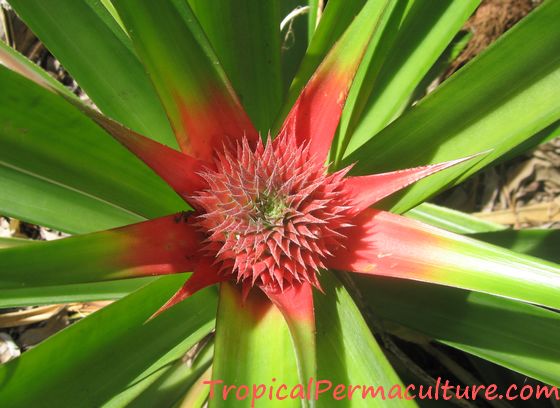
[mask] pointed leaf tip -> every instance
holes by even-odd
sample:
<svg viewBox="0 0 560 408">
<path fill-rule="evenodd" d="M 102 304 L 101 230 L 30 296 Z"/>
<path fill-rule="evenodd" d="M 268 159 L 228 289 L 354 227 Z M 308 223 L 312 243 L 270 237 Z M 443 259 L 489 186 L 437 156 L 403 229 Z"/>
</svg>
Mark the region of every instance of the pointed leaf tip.
<svg viewBox="0 0 560 408">
<path fill-rule="evenodd" d="M 296 138 L 299 144 L 309 142 L 311 154 L 322 160 L 326 159 L 352 83 L 370 42 L 378 30 L 379 22 L 392 2 L 388 1 L 381 8 L 372 1 L 366 4 L 354 21 L 326 56 L 302 91 L 289 112 L 282 125 L 279 135 L 286 134 Z"/>
<path fill-rule="evenodd" d="M 490 151 L 486 151 L 466 157 L 441 163 L 390 172 L 386 173 L 351 177 L 345 179 L 345 185 L 356 212 L 360 212 L 386 197 L 424 178 L 446 169 L 471 160 L 478 157 L 486 155 Z"/>
<path fill-rule="evenodd" d="M 114 138 L 135 155 L 139 158 L 163 179 L 166 183 L 184 199 L 187 200 L 194 192 L 205 188 L 207 184 L 198 173 L 204 168 L 205 163 L 194 158 L 141 135 L 124 127 L 116 122 L 99 114 L 95 114 L 92 118 Z M 92 116 L 93 112 L 85 112 Z"/>
<path fill-rule="evenodd" d="M 230 277 L 219 273 L 218 269 L 212 264 L 211 260 L 207 258 L 203 258 L 198 262 L 192 275 L 178 291 L 162 306 L 152 315 L 146 320 L 149 321 L 155 318 L 168 309 L 181 302 L 191 296 L 195 293 L 207 287 L 223 281 L 230 280 Z"/>
</svg>

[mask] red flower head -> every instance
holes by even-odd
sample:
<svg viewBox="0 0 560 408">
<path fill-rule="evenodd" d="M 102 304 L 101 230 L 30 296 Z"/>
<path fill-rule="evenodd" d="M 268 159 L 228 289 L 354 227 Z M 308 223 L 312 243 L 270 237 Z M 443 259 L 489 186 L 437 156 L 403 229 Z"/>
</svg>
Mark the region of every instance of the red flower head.
<svg viewBox="0 0 560 408">
<path fill-rule="evenodd" d="M 316 274 L 321 268 L 325 268 L 324 261 L 340 244 L 344 237 L 342 229 L 349 226 L 350 206 L 342 179 L 346 171 L 328 175 L 323 161 L 309 155 L 309 146 L 298 146 L 291 137 L 279 137 L 274 141 L 268 140 L 265 146 L 260 140 L 252 148 L 246 138 L 234 148 L 226 149 L 217 155 L 214 169 L 206 169 L 201 174 L 208 184 L 208 188 L 197 193 L 191 201 L 203 212 L 195 223 L 207 237 L 208 244 L 203 249 L 219 265 L 220 273 L 242 283 L 245 294 L 254 286 L 263 287 L 270 291 L 282 291 L 285 286 L 292 286 L 306 282 L 320 288 Z"/>
<path fill-rule="evenodd" d="M 170 273 L 193 269 L 195 273 L 185 284 L 154 316 L 186 298 L 204 287 L 223 281 L 232 281 L 240 285 L 245 298 L 251 289 L 257 287 L 284 310 L 305 297 L 312 317 L 311 286 L 321 289 L 318 277 L 321 269 L 334 268 L 370 273 L 373 266 L 369 261 L 360 264 L 361 254 L 374 251 L 380 259 L 375 274 L 393 274 L 394 258 L 380 260 L 394 249 L 374 248 L 360 234 L 372 235 L 362 213 L 368 221 L 376 214 L 367 208 L 383 198 L 424 177 L 466 160 L 462 159 L 440 164 L 370 176 L 346 177 L 349 167 L 329 175 L 326 161 L 330 143 L 336 129 L 357 61 L 351 70 L 339 72 L 328 58 L 299 96 L 276 138 L 263 141 L 254 129 L 235 97 L 229 104 L 218 98 L 215 108 L 222 113 L 229 107 L 235 110 L 230 123 L 210 122 L 205 126 L 197 125 L 204 135 L 210 132 L 213 150 L 201 142 L 185 143 L 185 149 L 199 152 L 196 158 L 187 153 L 180 153 L 134 133 L 119 131 L 112 122 L 102 121 L 103 126 L 127 147 L 146 162 L 196 210 L 181 217 L 181 232 L 168 233 L 168 247 L 180 246 L 181 250 L 171 251 L 167 266 L 160 272 L 149 266 L 143 273 Z M 183 113 L 184 120 L 190 123 L 192 118 Z M 232 130 L 239 129 L 234 136 L 227 136 Z"/>
</svg>

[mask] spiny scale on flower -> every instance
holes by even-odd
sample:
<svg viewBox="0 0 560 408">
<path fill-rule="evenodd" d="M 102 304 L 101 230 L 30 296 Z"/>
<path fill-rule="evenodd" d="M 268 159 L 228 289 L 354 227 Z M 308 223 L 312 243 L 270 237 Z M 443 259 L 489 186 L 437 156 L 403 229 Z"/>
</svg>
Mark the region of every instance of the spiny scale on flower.
<svg viewBox="0 0 560 408">
<path fill-rule="evenodd" d="M 218 263 L 221 275 L 229 275 L 242 285 L 245 295 L 255 284 L 270 291 L 282 291 L 284 286 L 307 282 L 320 289 L 317 274 L 321 268 L 326 268 L 324 262 L 343 241 L 345 237 L 343 230 L 350 226 L 351 206 L 342 181 L 349 168 L 328 175 L 324 162 L 311 155 L 308 144 L 297 146 L 294 139 L 283 136 L 273 141 L 269 137 L 266 144 L 259 140 L 253 149 L 245 137 L 234 149 L 224 148 L 223 152 L 217 154 L 214 169 L 206 169 L 200 174 L 208 184 L 208 188 L 198 192 L 192 198 L 193 204 L 203 212 L 198 218 L 196 224 L 200 231 L 207 235 L 204 251 Z"/>
</svg>

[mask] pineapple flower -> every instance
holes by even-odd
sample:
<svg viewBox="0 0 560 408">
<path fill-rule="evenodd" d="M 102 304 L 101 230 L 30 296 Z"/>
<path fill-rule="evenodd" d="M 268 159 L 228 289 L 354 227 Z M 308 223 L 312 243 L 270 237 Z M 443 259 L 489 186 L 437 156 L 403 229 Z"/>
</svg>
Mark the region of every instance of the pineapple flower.
<svg viewBox="0 0 560 408">
<path fill-rule="evenodd" d="M 343 40 L 330 52 L 301 92 L 276 135 L 263 137 L 257 132 L 230 85 L 210 93 L 205 107 L 193 106 L 177 96 L 173 98 L 176 117 L 170 116 L 181 152 L 140 135 L 89 109 L 80 107 L 111 135 L 150 167 L 191 206 L 193 210 L 111 230 L 111 235 L 128 249 L 104 266 L 110 279 L 160 275 L 193 271 L 192 276 L 151 318 L 206 287 L 221 283 L 242 303 L 252 294 L 267 297 L 283 314 L 293 338 L 301 378 L 312 376 L 316 369 L 315 357 L 306 352 L 315 348 L 315 326 L 312 288 L 321 291 L 319 276 L 322 269 L 328 269 L 420 280 L 431 273 L 430 265 L 437 261 L 432 251 L 445 242 L 445 233 L 416 221 L 369 207 L 382 199 L 425 177 L 475 157 L 468 157 L 442 163 L 386 173 L 349 177 L 350 166 L 329 174 L 328 155 L 352 81 L 362 58 L 365 46 L 350 60 L 337 60 Z"/>
</svg>

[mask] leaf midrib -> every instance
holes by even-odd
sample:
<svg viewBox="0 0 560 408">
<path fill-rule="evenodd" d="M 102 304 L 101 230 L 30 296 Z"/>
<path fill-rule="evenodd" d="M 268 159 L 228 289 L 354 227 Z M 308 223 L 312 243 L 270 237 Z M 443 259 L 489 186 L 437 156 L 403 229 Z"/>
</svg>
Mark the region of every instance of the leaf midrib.
<svg viewBox="0 0 560 408">
<path fill-rule="evenodd" d="M 94 194 L 88 192 L 77 188 L 56 180 L 43 176 L 33 172 L 8 163 L 4 161 L 0 160 L 0 165 L 9 169 L 14 170 L 20 173 L 37 179 L 73 192 L 115 208 L 127 214 L 140 218 L 140 220 L 146 220 L 147 218 L 143 215 L 137 212 L 128 209 Z"/>
</svg>

